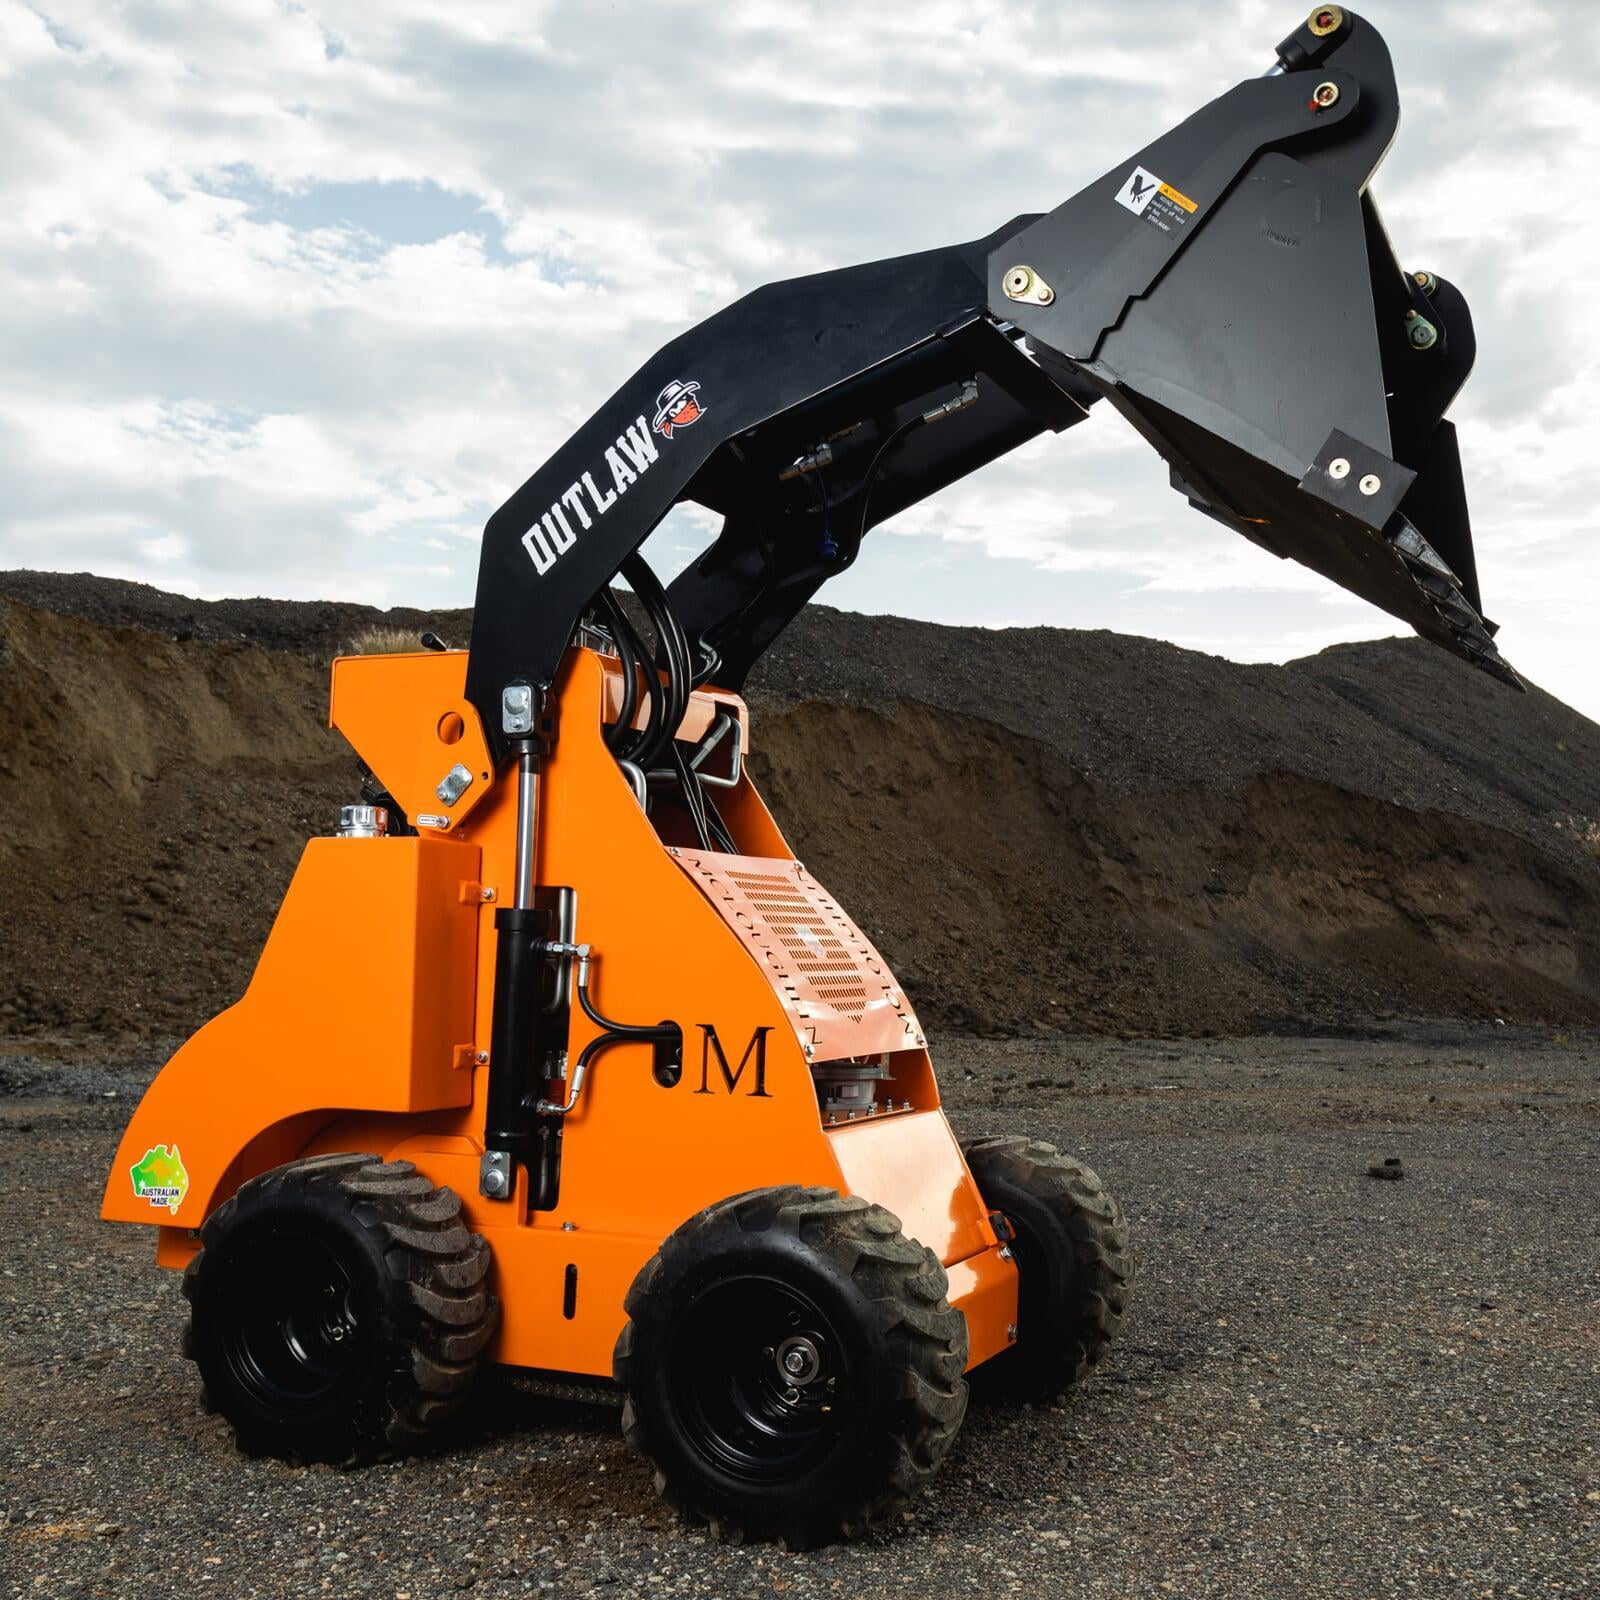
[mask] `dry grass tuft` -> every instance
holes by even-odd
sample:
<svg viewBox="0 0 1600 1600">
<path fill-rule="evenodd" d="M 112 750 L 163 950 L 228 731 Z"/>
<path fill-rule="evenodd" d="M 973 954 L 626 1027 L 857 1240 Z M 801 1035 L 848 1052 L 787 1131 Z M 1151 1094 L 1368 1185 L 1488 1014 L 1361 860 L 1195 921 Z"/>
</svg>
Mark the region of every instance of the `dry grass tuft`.
<svg viewBox="0 0 1600 1600">
<path fill-rule="evenodd" d="M 1558 830 L 1571 834 L 1581 848 L 1596 859 L 1600 861 L 1600 822 L 1577 816 L 1570 816 L 1564 819 L 1558 819 L 1555 825 Z"/>
<path fill-rule="evenodd" d="M 421 647 L 418 637 L 414 632 L 401 628 L 372 627 L 356 634 L 348 643 L 343 653 L 350 655 L 411 653 L 419 651 Z"/>
</svg>

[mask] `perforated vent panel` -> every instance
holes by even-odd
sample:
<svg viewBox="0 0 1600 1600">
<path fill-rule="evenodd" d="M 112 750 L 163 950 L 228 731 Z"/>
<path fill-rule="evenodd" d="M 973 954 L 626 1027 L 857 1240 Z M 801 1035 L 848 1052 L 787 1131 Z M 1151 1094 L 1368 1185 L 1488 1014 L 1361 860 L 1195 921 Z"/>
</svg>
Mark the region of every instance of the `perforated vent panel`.
<svg viewBox="0 0 1600 1600">
<path fill-rule="evenodd" d="M 864 934 L 799 863 L 785 860 L 678 851 L 675 859 L 766 970 L 805 1042 L 813 1045 L 814 1059 L 823 1060 L 911 1047 L 922 1043 L 920 1027 L 885 962 Z"/>
<path fill-rule="evenodd" d="M 730 871 L 727 875 L 741 890 L 789 955 L 799 973 L 803 974 L 823 999 L 841 1013 L 859 1021 L 869 996 L 857 963 L 838 936 L 819 913 L 820 908 L 793 877 L 770 872 Z"/>
</svg>

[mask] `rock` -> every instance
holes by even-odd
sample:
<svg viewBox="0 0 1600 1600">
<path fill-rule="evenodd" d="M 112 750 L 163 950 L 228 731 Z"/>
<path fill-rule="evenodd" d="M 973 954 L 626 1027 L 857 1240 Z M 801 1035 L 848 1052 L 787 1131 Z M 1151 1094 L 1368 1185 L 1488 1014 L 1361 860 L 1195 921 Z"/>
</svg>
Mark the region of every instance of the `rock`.
<svg viewBox="0 0 1600 1600">
<path fill-rule="evenodd" d="M 1369 1176 L 1376 1179 L 1394 1181 L 1401 1179 L 1405 1176 L 1401 1159 L 1395 1155 L 1372 1161 L 1367 1170 Z"/>
</svg>

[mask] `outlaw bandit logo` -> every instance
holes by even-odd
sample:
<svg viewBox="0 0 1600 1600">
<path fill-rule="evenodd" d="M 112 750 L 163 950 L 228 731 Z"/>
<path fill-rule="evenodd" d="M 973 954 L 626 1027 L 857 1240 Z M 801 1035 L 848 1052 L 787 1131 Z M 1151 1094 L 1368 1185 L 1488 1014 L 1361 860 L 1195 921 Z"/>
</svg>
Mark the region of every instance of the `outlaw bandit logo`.
<svg viewBox="0 0 1600 1600">
<path fill-rule="evenodd" d="M 699 382 L 674 380 L 662 389 L 658 398 L 658 405 L 653 422 L 653 430 L 668 440 L 672 438 L 674 429 L 688 427 L 704 415 L 704 408 L 695 397 L 700 388 Z"/>
<path fill-rule="evenodd" d="M 648 427 L 644 413 L 637 416 L 604 452 L 604 466 L 583 472 L 524 534 L 521 540 L 540 577 L 547 573 L 583 532 L 593 527 L 660 458 L 651 431 L 670 441 L 675 429 L 690 426 L 706 413 L 697 399 L 699 382 L 674 380 L 661 391 L 653 421 Z"/>
</svg>

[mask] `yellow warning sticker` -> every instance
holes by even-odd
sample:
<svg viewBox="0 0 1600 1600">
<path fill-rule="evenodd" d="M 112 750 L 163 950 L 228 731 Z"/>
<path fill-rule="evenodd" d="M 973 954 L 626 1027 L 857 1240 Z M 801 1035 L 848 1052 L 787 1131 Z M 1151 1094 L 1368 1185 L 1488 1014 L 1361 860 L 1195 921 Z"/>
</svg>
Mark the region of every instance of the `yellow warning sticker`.
<svg viewBox="0 0 1600 1600">
<path fill-rule="evenodd" d="M 1166 233 L 1174 233 L 1183 228 L 1198 210 L 1198 203 L 1142 166 L 1136 166 L 1127 181 L 1117 191 L 1115 197 L 1119 204 Z"/>
</svg>

